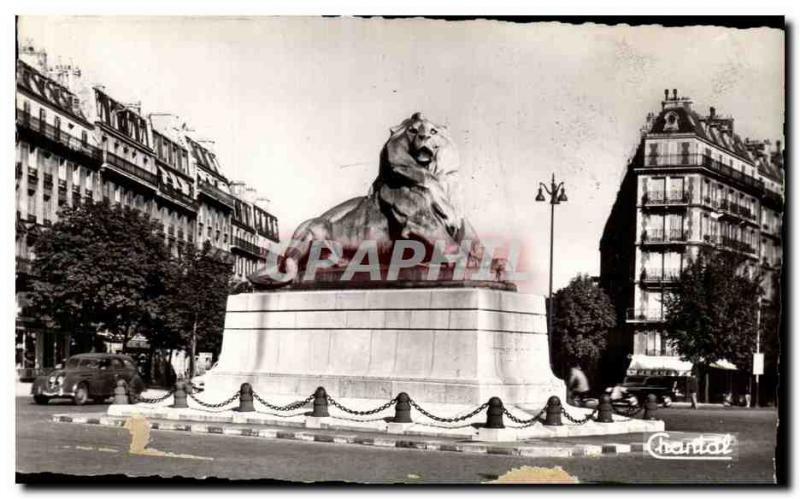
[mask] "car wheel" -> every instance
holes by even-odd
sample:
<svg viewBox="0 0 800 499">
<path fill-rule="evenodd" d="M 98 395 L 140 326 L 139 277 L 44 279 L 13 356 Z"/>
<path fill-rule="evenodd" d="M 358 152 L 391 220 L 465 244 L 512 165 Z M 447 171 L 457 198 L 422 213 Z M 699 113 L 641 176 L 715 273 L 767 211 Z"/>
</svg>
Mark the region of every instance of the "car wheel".
<svg viewBox="0 0 800 499">
<path fill-rule="evenodd" d="M 666 408 L 671 406 L 672 404 L 672 398 L 669 396 L 664 396 L 662 402 L 664 407 Z"/>
<path fill-rule="evenodd" d="M 87 385 L 85 383 L 81 383 L 76 389 L 75 393 L 73 397 L 74 404 L 80 406 L 86 404 L 89 399 L 89 393 Z"/>
<path fill-rule="evenodd" d="M 34 395 L 34 402 L 39 405 L 44 405 L 48 403 L 49 402 L 49 398 L 45 396 L 39 395 Z"/>
</svg>

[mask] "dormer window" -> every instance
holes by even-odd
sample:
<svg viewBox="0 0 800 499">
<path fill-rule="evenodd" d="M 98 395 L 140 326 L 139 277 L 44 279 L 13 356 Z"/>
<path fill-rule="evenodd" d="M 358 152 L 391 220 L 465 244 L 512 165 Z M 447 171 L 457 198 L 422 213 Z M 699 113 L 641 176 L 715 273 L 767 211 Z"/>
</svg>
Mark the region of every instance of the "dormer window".
<svg viewBox="0 0 800 499">
<path fill-rule="evenodd" d="M 664 131 L 670 132 L 673 131 L 678 131 L 679 127 L 679 118 L 677 112 L 670 112 L 665 115 L 665 120 Z"/>
</svg>

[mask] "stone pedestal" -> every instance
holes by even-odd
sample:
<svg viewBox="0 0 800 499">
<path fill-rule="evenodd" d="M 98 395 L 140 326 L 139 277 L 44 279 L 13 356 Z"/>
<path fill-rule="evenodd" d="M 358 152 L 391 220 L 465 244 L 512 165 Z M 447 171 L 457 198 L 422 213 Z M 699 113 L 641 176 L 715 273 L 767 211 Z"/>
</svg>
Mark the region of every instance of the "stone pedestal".
<svg viewBox="0 0 800 499">
<path fill-rule="evenodd" d="M 476 406 L 495 396 L 501 397 L 505 405 L 541 409 L 550 395 L 565 395 L 565 384 L 555 377 L 550 366 L 544 297 L 507 291 L 473 288 L 429 288 L 424 289 L 285 291 L 244 294 L 229 296 L 221 354 L 218 364 L 206 377 L 206 397 L 212 400 L 227 398 L 245 382 L 250 383 L 257 394 L 269 400 L 271 396 L 294 396 L 302 400 L 322 385 L 334 399 L 368 399 L 383 403 L 403 391 L 420 404 Z"/>
</svg>

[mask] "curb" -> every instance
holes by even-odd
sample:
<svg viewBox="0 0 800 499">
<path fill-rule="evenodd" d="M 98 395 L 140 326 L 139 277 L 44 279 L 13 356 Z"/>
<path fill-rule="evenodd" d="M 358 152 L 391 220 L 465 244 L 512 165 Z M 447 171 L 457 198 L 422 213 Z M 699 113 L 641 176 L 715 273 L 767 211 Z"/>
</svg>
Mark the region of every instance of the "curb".
<svg viewBox="0 0 800 499">
<path fill-rule="evenodd" d="M 539 458 L 595 457 L 599 456 L 638 453 L 643 453 L 643 444 L 572 444 L 557 446 L 530 445 L 506 446 L 496 446 L 484 443 L 435 440 L 410 440 L 399 438 L 370 437 L 350 434 L 317 433 L 270 428 L 247 427 L 213 424 L 187 423 L 165 421 L 152 421 L 150 429 L 164 431 L 178 431 L 203 434 L 214 434 L 275 440 L 290 440 L 308 442 L 359 445 L 375 447 L 463 453 L 468 454 L 508 456 Z M 113 417 L 93 417 L 62 415 L 52 415 L 52 422 L 120 427 L 124 426 L 124 419 Z"/>
</svg>

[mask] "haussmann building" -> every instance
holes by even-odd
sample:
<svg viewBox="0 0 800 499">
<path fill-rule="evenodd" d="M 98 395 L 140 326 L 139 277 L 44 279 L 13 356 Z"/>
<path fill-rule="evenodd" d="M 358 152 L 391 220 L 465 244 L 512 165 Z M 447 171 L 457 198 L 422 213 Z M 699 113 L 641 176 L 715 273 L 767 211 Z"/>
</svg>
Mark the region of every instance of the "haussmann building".
<svg viewBox="0 0 800 499">
<path fill-rule="evenodd" d="M 609 294 L 616 308 L 619 326 L 610 340 L 609 364 L 617 367 L 616 379 L 635 376 L 666 376 L 678 382 L 678 388 L 685 393 L 685 381 L 693 367 L 691 363 L 683 361 L 662 335 L 664 315 L 663 299 L 682 270 L 701 248 L 735 252 L 744 256 L 751 270 L 763 270 L 762 310 L 779 310 L 781 268 L 782 264 L 783 158 L 780 142 L 745 140 L 734 132 L 734 118 L 721 115 L 711 106 L 704 115 L 694 109 L 692 100 L 666 90 L 660 112 L 648 114 L 639 144 L 627 167 L 600 242 L 601 262 L 600 284 Z M 741 394 L 752 381 L 750 374 L 725 361 L 720 361 L 698 377 L 700 399 L 718 403 L 726 393 Z M 761 380 L 761 403 L 772 400 L 777 375 L 768 371 Z M 761 348 L 772 339 L 761 334 Z M 777 328 L 764 333 L 777 335 Z"/>
</svg>

